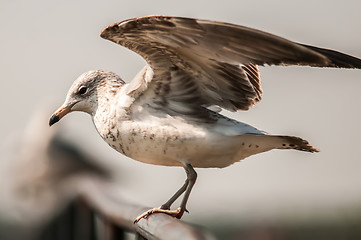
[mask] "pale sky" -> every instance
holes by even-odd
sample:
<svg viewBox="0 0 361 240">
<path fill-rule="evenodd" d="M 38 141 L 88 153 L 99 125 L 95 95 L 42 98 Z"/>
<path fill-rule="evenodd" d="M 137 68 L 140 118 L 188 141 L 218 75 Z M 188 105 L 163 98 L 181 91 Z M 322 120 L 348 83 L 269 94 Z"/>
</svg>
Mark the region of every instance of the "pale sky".
<svg viewBox="0 0 361 240">
<path fill-rule="evenodd" d="M 107 69 L 117 73 L 128 83 L 144 65 L 144 60 L 130 51 L 100 38 L 99 33 L 106 26 L 128 18 L 146 15 L 167 15 L 184 16 L 223 21 L 252 27 L 285 37 L 296 42 L 333 49 L 361 57 L 361 1 L 215 1 L 118 1 L 63 1 L 54 3 L 47 1 L 3 0 L 0 4 L 1 53 L 0 62 L 1 82 L 0 95 L 1 113 L 0 138 L 2 142 L 15 131 L 23 128 L 34 111 L 44 104 L 54 111 L 61 105 L 72 82 L 83 72 L 94 69 Z M 245 216 L 260 218 L 283 214 L 301 214 L 312 217 L 317 211 L 324 213 L 336 212 L 361 205 L 361 149 L 360 145 L 361 99 L 361 70 L 321 69 L 306 67 L 260 67 L 264 93 L 262 102 L 249 111 L 227 115 L 273 134 L 296 135 L 308 140 L 311 144 L 320 149 L 320 153 L 311 154 L 302 152 L 276 150 L 248 158 L 225 169 L 197 169 L 199 178 L 190 197 L 188 208 L 192 213 L 184 218 L 191 219 L 204 214 L 229 214 L 234 217 Z M 158 206 L 165 202 L 183 183 L 185 176 L 183 169 L 146 165 L 124 157 L 110 148 L 97 134 L 89 116 L 81 113 L 72 113 L 56 125 L 64 128 L 64 135 L 107 164 L 114 165 L 122 179 L 119 191 L 145 205 Z"/>
</svg>

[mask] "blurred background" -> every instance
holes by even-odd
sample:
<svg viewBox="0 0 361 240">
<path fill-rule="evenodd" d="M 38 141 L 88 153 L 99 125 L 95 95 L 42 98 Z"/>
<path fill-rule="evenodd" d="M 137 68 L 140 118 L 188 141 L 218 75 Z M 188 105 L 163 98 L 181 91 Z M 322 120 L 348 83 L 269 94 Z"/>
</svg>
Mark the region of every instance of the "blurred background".
<svg viewBox="0 0 361 240">
<path fill-rule="evenodd" d="M 296 135 L 306 139 L 322 152 L 313 154 L 301 152 L 276 150 L 254 156 L 224 169 L 198 169 L 198 180 L 192 192 L 188 206 L 190 213 L 183 216 L 185 221 L 207 227 L 221 239 L 284 239 L 361 239 L 361 163 L 360 159 L 361 111 L 360 106 L 361 70 L 321 69 L 306 67 L 260 67 L 264 93 L 263 101 L 247 112 L 225 114 L 273 134 Z M 0 172 L 7 172 L 8 162 L 13 162 L 11 155 L 26 147 L 21 140 L 37 109 L 44 109 L 50 115 L 34 120 L 40 126 L 28 136 L 28 142 L 41 141 L 47 134 L 48 118 L 63 102 L 68 89 L 76 78 L 85 71 L 96 69 L 106 69 L 117 73 L 128 83 L 144 65 L 144 60 L 133 52 L 100 38 L 99 33 L 104 27 L 124 19 L 146 15 L 167 15 L 184 16 L 222 21 L 257 28 L 302 43 L 336 50 L 361 57 L 360 1 L 330 1 L 324 0 L 302 1 L 186 1 L 69 1 L 53 2 L 42 0 L 1 0 L 0 5 L 1 52 L 0 63 L 1 80 L 0 96 L 1 122 L 0 126 L 1 162 Z M 102 168 L 110 169 L 123 194 L 138 203 L 150 206 L 160 206 L 182 185 L 185 178 L 184 169 L 146 165 L 127 158 L 113 150 L 99 137 L 88 115 L 81 113 L 72 113 L 54 127 L 63 140 L 71 143 L 80 151 L 92 157 L 91 162 Z M 13 200 L 0 201 L 2 223 L 8 219 L 21 218 L 31 213 L 13 214 L 19 210 L 13 201 L 23 201 L 15 196 Z M 0 174 L 0 181 L 5 187 L 0 192 L 0 199 L 8 199 L 9 194 L 6 190 L 20 173 Z M 30 172 L 39 168 L 31 164 L 26 169 Z"/>
</svg>

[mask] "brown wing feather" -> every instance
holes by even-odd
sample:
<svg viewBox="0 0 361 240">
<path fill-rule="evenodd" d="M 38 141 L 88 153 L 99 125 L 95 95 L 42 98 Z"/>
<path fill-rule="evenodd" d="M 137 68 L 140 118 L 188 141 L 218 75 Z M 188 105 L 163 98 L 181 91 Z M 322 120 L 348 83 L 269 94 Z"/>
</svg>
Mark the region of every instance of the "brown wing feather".
<svg viewBox="0 0 361 240">
<path fill-rule="evenodd" d="M 191 96 L 187 90 L 192 89 L 193 104 L 189 104 L 189 108 L 197 109 L 201 105 L 218 105 L 223 108 L 234 111 L 239 109 L 246 110 L 261 99 L 261 90 L 259 74 L 256 65 L 272 64 L 281 65 L 306 65 L 322 67 L 334 67 L 361 68 L 361 60 L 338 52 L 299 44 L 274 35 L 250 28 L 226 23 L 188 18 L 156 16 L 151 16 L 132 19 L 111 25 L 101 32 L 101 37 L 122 45 L 139 54 L 145 59 L 154 71 L 154 76 L 148 86 L 157 85 L 152 90 L 159 88 L 158 98 L 165 102 L 169 101 L 171 97 L 168 90 L 175 81 L 183 81 L 188 78 L 188 84 L 177 83 L 177 89 L 172 88 L 172 92 L 177 91 L 183 94 L 178 94 L 176 100 L 172 100 L 175 105 L 179 102 L 179 106 Z M 169 75 L 172 71 L 183 77 L 173 78 Z"/>
<path fill-rule="evenodd" d="M 257 102 L 261 100 L 262 96 L 262 89 L 260 80 L 260 76 L 259 71 L 257 65 L 251 64 L 243 66 L 242 65 L 242 69 L 245 70 L 246 73 L 249 80 L 257 94 L 257 98 L 255 99 Z"/>
</svg>

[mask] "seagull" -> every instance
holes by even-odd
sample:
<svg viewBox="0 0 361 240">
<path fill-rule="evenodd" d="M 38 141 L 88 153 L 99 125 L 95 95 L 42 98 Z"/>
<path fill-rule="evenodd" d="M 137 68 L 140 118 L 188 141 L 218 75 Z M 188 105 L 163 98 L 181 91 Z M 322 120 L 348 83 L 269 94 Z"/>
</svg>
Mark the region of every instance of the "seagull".
<svg viewBox="0 0 361 240">
<path fill-rule="evenodd" d="M 220 114 L 220 110 L 225 109 L 230 111 L 247 110 L 261 100 L 262 91 L 258 66 L 271 65 L 299 65 L 317 67 L 348 68 L 361 68 L 361 59 L 332 50 L 297 43 L 269 33 L 243 26 L 221 22 L 182 17 L 156 16 L 146 16 L 122 21 L 109 26 L 102 30 L 100 36 L 135 52 L 145 59 L 147 64 L 130 83 L 126 83 L 115 73 L 103 70 L 97 70 L 86 72 L 76 79 L 67 94 L 65 102 L 51 117 L 49 123 L 50 127 L 71 111 L 81 111 L 90 114 L 94 124 L 101 137 L 115 150 L 135 160 L 145 163 L 166 166 L 180 166 L 184 168 L 187 176 L 184 184 L 169 200 L 159 207 L 151 209 L 138 217 L 135 223 L 154 213 L 164 213 L 180 219 L 188 211 L 186 207 L 189 196 L 197 178 L 197 174 L 194 168 L 224 168 L 249 156 L 274 149 L 292 149 L 309 152 L 319 152 L 305 140 L 295 136 L 271 135 L 259 129 Z M 184 193 L 179 209 L 171 210 L 171 205 Z"/>
</svg>

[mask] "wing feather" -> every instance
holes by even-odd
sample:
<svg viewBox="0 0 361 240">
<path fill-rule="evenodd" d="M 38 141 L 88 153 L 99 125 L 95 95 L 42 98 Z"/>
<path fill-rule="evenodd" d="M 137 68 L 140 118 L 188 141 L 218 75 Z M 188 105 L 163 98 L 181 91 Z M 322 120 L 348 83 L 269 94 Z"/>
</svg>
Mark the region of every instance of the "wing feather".
<svg viewBox="0 0 361 240">
<path fill-rule="evenodd" d="M 299 44 L 277 36 L 247 27 L 220 22 L 178 17 L 151 16 L 126 20 L 112 25 L 104 29 L 101 33 L 102 37 L 128 48 L 142 56 L 148 63 L 154 73 L 151 78 L 139 82 L 146 86 L 139 87 L 140 91 L 153 91 L 153 95 L 148 99 L 176 114 L 194 114 L 205 106 L 217 105 L 221 107 L 232 111 L 248 109 L 261 99 L 262 92 L 259 72 L 256 65 L 305 65 L 323 67 L 361 68 L 361 60 L 335 51 Z"/>
</svg>

